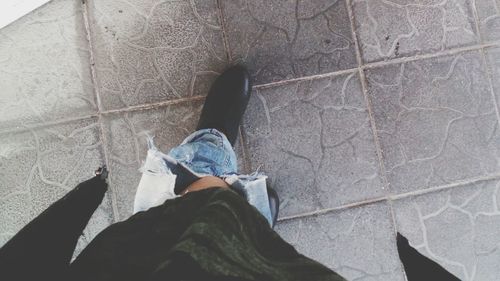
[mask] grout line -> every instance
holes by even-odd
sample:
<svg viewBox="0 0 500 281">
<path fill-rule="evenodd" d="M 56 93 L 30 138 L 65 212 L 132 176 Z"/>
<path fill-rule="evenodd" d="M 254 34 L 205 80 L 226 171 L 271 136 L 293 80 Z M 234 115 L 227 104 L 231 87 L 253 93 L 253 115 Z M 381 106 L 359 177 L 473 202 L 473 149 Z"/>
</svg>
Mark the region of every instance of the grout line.
<svg viewBox="0 0 500 281">
<path fill-rule="evenodd" d="M 382 178 L 383 184 L 386 194 L 386 201 L 389 208 L 390 220 L 393 230 L 393 236 L 395 242 L 397 238 L 397 229 L 394 209 L 392 201 L 387 196 L 390 189 L 383 157 L 383 155 L 379 140 L 377 127 L 373 115 L 372 104 L 368 92 L 367 82 L 366 80 L 361 52 L 356 32 L 354 15 L 351 0 L 346 0 L 347 9 L 350 21 L 356 56 L 358 64 L 358 70 L 360 82 L 368 112 L 370 123 L 379 164 L 380 177 Z M 408 279 L 402 263 L 398 261 L 399 269 L 406 280 Z"/>
<path fill-rule="evenodd" d="M 494 174 L 483 177 L 479 177 L 453 183 L 445 185 L 428 188 L 421 190 L 412 191 L 405 193 L 393 195 L 389 195 L 372 199 L 351 203 L 335 207 L 322 209 L 290 216 L 280 217 L 278 220 L 279 222 L 284 221 L 297 219 L 304 218 L 311 216 L 316 216 L 338 211 L 346 210 L 346 209 L 359 207 L 381 202 L 386 201 L 391 203 L 398 200 L 410 197 L 418 196 L 437 192 L 480 182 L 487 181 L 496 180 L 500 180 L 500 174 Z"/>
<path fill-rule="evenodd" d="M 489 86 L 489 89 L 492 97 L 493 103 L 497 117 L 497 121 L 500 126 L 500 100 L 497 100 L 497 98 L 494 87 L 493 86 L 493 72 L 488 61 L 486 57 L 485 51 L 486 50 L 482 49 L 480 51 L 486 73 L 487 78 Z"/>
<path fill-rule="evenodd" d="M 484 65 L 484 68 L 486 72 L 490 90 L 495 108 L 498 123 L 500 124 L 500 113 L 499 109 L 500 101 L 498 100 L 497 99 L 494 87 L 493 86 L 493 73 L 491 65 L 488 61 L 486 57 L 485 50 L 486 47 L 482 47 L 480 51 L 482 60 Z M 481 43 L 484 43 L 484 39 L 482 37 L 480 22 L 479 15 L 477 10 L 476 3 L 475 1 L 472 1 L 472 8 L 476 25 L 476 29 L 478 33 L 479 39 Z"/>
<path fill-rule="evenodd" d="M 19 133 L 36 129 L 40 129 L 51 126 L 84 120 L 96 118 L 98 117 L 98 113 L 94 113 L 96 114 L 84 115 L 77 117 L 68 118 L 45 122 L 43 123 L 25 124 L 18 126 L 14 128 L 8 128 L 1 130 L 0 131 L 0 135 L 3 135 L 13 133 Z"/>
<path fill-rule="evenodd" d="M 347 204 L 335 207 L 317 210 L 289 216 L 281 217 L 278 218 L 278 222 L 280 222 L 297 219 L 304 218 L 312 216 L 316 216 L 325 214 L 337 211 L 345 210 L 350 208 L 354 208 L 381 202 L 385 201 L 388 199 L 385 197 L 378 197 L 378 198 Z"/>
<path fill-rule="evenodd" d="M 204 100 L 206 96 L 193 96 L 195 97 L 190 97 L 164 101 L 150 104 L 139 105 L 126 108 L 104 111 L 100 111 L 96 113 L 82 116 L 63 119 L 41 123 L 27 124 L 29 125 L 24 124 L 15 128 L 9 128 L 0 130 L 0 135 L 23 132 L 34 129 L 42 128 L 57 125 L 64 124 L 77 121 L 90 119 L 95 118 L 101 118 L 105 115 L 138 111 L 152 109 L 161 107 L 165 106 Z"/>
<path fill-rule="evenodd" d="M 478 37 L 480 43 L 484 43 L 481 33 L 479 17 L 479 14 L 478 14 L 476 5 L 475 0 L 474 0 L 470 2 L 474 19 L 476 30 Z"/>
<path fill-rule="evenodd" d="M 140 105 L 132 106 L 125 108 L 116 109 L 101 111 L 100 113 L 101 115 L 105 115 L 119 113 L 131 112 L 144 110 L 156 108 L 170 105 L 174 105 L 182 103 L 186 103 L 194 101 L 200 101 L 205 99 L 207 97 L 203 96 L 191 96 L 193 97 L 188 97 L 171 100 L 162 101 L 154 103 Z"/>
<path fill-rule="evenodd" d="M 232 61 L 232 55 L 230 51 L 229 45 L 229 41 L 226 30 L 226 23 L 223 10 L 222 9 L 222 5 L 221 0 L 216 0 L 217 4 L 219 21 L 220 21 L 222 32 L 224 47 L 226 51 L 226 57 L 229 63 L 233 62 Z"/>
<path fill-rule="evenodd" d="M 464 52 L 479 50 L 483 48 L 493 47 L 497 46 L 500 47 L 500 41 L 496 41 L 483 44 L 455 48 L 437 52 L 397 58 L 384 61 L 365 63 L 364 65 L 361 61 L 361 66 L 354 68 L 319 74 L 277 81 L 256 85 L 252 88 L 257 89 L 262 89 L 281 85 L 293 82 L 307 81 L 327 77 L 331 77 L 351 73 L 356 71 L 360 68 L 363 70 L 403 63 L 433 58 L 453 55 Z M 356 56 L 358 56 L 359 46 L 356 51 Z M 357 38 L 355 37 L 355 44 L 357 44 Z M 351 0 L 345 0 L 349 2 Z"/>
<path fill-rule="evenodd" d="M 78 117 L 64 119 L 42 123 L 36 123 L 28 125 L 23 125 L 25 128 L 18 127 L 18 128 L 0 130 L 0 134 L 25 131 L 31 129 L 53 125 L 61 124 L 69 122 L 98 117 L 99 115 L 142 110 L 175 104 L 185 102 L 202 100 L 206 97 L 202 96 L 195 96 L 193 97 L 182 98 L 178 99 L 165 101 L 150 104 L 138 105 L 125 108 L 104 111 L 100 111 L 96 114 L 87 115 Z M 479 46 L 474 46 L 450 50 L 443 52 L 404 58 L 396 59 L 390 61 L 371 63 L 361 66 L 361 69 L 366 69 L 406 62 L 454 54 L 466 51 L 474 50 L 478 50 L 482 48 L 495 47 L 500 47 L 500 41 L 496 41 Z M 293 82 L 305 81 L 329 77 L 334 77 L 339 75 L 350 74 L 359 70 L 359 67 L 334 72 L 308 76 L 286 80 L 257 85 L 252 87 L 254 90 L 263 89 L 282 85 Z M 101 107 L 100 97 L 96 92 L 96 96 L 99 96 L 97 104 L 98 108 Z M 92 78 L 94 82 L 95 71 L 92 69 Z M 91 59 L 93 56 L 93 51 L 90 49 Z"/>
<path fill-rule="evenodd" d="M 93 44 L 92 44 L 90 27 L 88 9 L 87 4 L 88 6 L 88 1 L 84 1 L 83 3 L 82 1 L 83 10 L 84 28 L 85 26 L 86 37 L 89 47 L 90 61 L 91 81 L 93 85 L 94 92 L 97 103 L 98 112 L 101 112 L 102 106 L 98 89 L 96 82 L 97 84 L 97 79 L 95 69 L 95 62 L 93 48 Z"/>
<path fill-rule="evenodd" d="M 442 51 L 432 53 L 420 54 L 412 56 L 403 57 L 392 59 L 386 61 L 372 62 L 366 64 L 361 67 L 364 69 L 368 69 L 385 66 L 420 60 L 453 55 L 464 52 L 479 50 L 479 49 L 487 47 L 495 46 L 499 44 L 498 42 L 489 42 L 491 43 L 480 44 L 470 45 L 472 46 L 459 47 Z"/>
<path fill-rule="evenodd" d="M 336 71 L 334 72 L 319 74 L 307 76 L 296 78 L 277 81 L 253 86 L 253 89 L 264 89 L 277 86 L 283 85 L 288 83 L 305 81 L 312 80 L 329 77 L 333 77 L 342 75 L 346 74 L 350 74 L 357 71 L 359 69 L 357 68 L 351 68 L 349 69 Z"/>
<path fill-rule="evenodd" d="M 396 194 L 388 196 L 388 199 L 393 201 L 402 199 L 404 198 L 418 196 L 436 192 L 467 185 L 485 181 L 495 180 L 500 179 L 500 173 L 496 173 L 498 174 L 493 174 L 482 177 L 478 177 L 452 183 L 440 186 L 432 187 L 420 190 L 412 191 L 405 193 Z"/>
<path fill-rule="evenodd" d="M 82 1 L 83 10 L 84 26 L 85 26 L 86 36 L 89 45 L 90 61 L 90 66 L 91 76 L 95 97 L 97 101 L 98 113 L 97 115 L 99 127 L 99 132 L 102 143 L 103 143 L 102 148 L 104 156 L 104 160 L 109 172 L 111 172 L 111 169 L 108 155 L 107 146 L 108 142 L 104 132 L 104 128 L 101 111 L 102 111 L 102 105 L 99 90 L 97 84 L 97 77 L 95 69 L 95 59 L 93 49 L 89 19 L 88 6 L 88 1 Z M 108 174 L 108 179 L 111 201 L 112 208 L 113 212 L 113 218 L 114 222 L 118 222 L 119 218 L 119 214 L 117 204 L 117 199 L 116 197 L 117 193 L 111 181 L 111 178 Z"/>
<path fill-rule="evenodd" d="M 351 0 L 346 0 L 348 14 L 350 19 L 351 29 L 355 47 L 356 58 L 358 63 L 358 69 L 361 86 L 365 100 L 368 112 L 372 132 L 376 151 L 379 162 L 379 170 L 381 174 L 380 176 L 382 179 L 385 192 L 389 192 L 389 183 L 386 174 L 386 170 L 383 157 L 383 152 L 379 141 L 378 132 L 375 121 L 370 97 L 368 91 L 367 83 L 363 67 L 363 63 L 359 44 L 356 33 L 355 26 L 354 14 L 352 8 Z"/>
</svg>

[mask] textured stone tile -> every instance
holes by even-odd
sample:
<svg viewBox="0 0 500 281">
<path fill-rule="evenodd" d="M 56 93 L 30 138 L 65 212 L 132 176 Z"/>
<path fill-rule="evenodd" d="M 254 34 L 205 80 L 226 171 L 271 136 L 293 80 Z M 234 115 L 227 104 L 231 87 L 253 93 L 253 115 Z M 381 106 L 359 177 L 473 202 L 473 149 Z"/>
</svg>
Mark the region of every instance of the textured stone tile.
<svg viewBox="0 0 500 281">
<path fill-rule="evenodd" d="M 500 222 L 500 213 L 498 204 L 500 183 L 498 180 L 480 182 L 443 191 L 404 199 L 394 203 L 398 231 L 407 237 L 412 245 L 420 252 L 438 263 L 464 281 L 482 280 L 480 281 L 497 280 L 500 275 L 500 230 L 498 226 Z"/>
<path fill-rule="evenodd" d="M 99 127 L 95 120 L 92 119 L 52 126 L 29 131 L 0 135 L 0 177 L 3 183 L 0 192 L 0 245 L 2 245 L 27 223 L 54 202 L 64 195 L 79 183 L 93 177 L 95 169 L 103 164 L 102 144 L 99 138 Z M 104 228 L 114 221 L 109 192 L 100 206 L 94 214 L 83 234 L 79 243 L 79 250 Z"/>
<path fill-rule="evenodd" d="M 243 124 L 245 140 L 252 170 L 259 169 L 269 175 L 271 185 L 276 188 L 282 200 L 281 215 L 286 216 L 349 203 L 384 195 L 382 182 L 379 173 L 379 165 L 365 102 L 357 74 L 353 73 L 345 75 L 292 83 L 254 91 L 245 115 Z"/>
<path fill-rule="evenodd" d="M 205 95 L 216 75 L 224 69 L 227 61 L 217 9 L 216 0 L 174 1 L 145 0 L 135 1 L 114 1 L 99 0 L 95 1 L 87 1 L 89 8 L 90 26 L 98 88 L 104 109 L 114 109 L 197 95 Z"/>
<path fill-rule="evenodd" d="M 392 65 L 367 70 L 368 90 L 370 95 L 391 191 L 397 193 L 427 188 L 500 172 L 500 131 L 491 92 L 481 57 L 477 51 L 457 55 Z"/>
<path fill-rule="evenodd" d="M 233 60 L 242 60 L 249 66 L 257 84 L 323 73 L 352 68 L 357 66 L 350 22 L 344 0 L 321 0 L 315 1 L 291 0 L 283 1 L 225 0 L 221 2 L 227 30 L 230 52 Z"/>
<path fill-rule="evenodd" d="M 348 280 L 362 280 L 366 281 L 387 280 L 395 281 L 400 280 L 405 280 L 403 270 L 399 260 L 396 245 L 394 228 L 387 203 L 383 202 L 372 205 L 356 208 L 352 208 L 323 215 L 291 220 L 278 223 L 276 230 L 283 238 L 294 246 L 301 253 L 325 265 L 341 275 Z"/>
<path fill-rule="evenodd" d="M 364 63 L 424 53 L 430 53 L 456 47 L 477 43 L 478 39 L 471 1 L 466 0 L 426 1 L 400 0 L 395 1 L 373 0 L 353 0 L 353 9 L 358 39 Z"/>
<path fill-rule="evenodd" d="M 492 41 L 500 39 L 500 0 L 475 0 L 475 3 L 478 15 L 479 21 L 479 26 L 481 34 L 483 41 Z"/>
<path fill-rule="evenodd" d="M 498 107 L 499 105 L 499 112 L 500 110 L 500 50 L 499 46 L 494 48 L 489 48 L 485 49 L 485 52 L 486 58 L 491 75 L 491 79 L 493 88 L 495 94 L 497 105 Z"/>
<path fill-rule="evenodd" d="M 0 111 L 0 130 L 6 128 L 21 127 L 25 124 L 40 123 L 66 118 L 81 116 L 87 116 L 97 111 L 91 78 L 89 52 L 84 25 L 81 2 L 75 1 L 54 0 L 17 21 L 0 30 L 0 103 L 3 107 Z"/>
</svg>

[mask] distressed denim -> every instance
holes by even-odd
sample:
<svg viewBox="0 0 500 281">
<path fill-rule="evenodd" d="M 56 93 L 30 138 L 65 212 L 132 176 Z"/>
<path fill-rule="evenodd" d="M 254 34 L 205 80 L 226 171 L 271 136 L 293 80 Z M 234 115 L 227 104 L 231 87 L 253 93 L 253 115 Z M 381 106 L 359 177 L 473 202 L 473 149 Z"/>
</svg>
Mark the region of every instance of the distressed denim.
<svg viewBox="0 0 500 281">
<path fill-rule="evenodd" d="M 229 175 L 236 174 L 238 169 L 236 155 L 230 143 L 224 134 L 215 129 L 203 129 L 193 133 L 189 136 L 178 146 L 170 150 L 168 155 L 188 167 L 194 172 L 199 175 L 205 176 L 210 175 L 220 177 L 224 175 Z"/>
<path fill-rule="evenodd" d="M 266 185 L 266 176 L 258 173 L 254 173 L 250 175 L 238 175 L 237 158 L 232 146 L 226 136 L 221 132 L 215 129 L 203 129 L 193 133 L 189 136 L 178 146 L 172 149 L 168 155 L 187 167 L 200 177 L 210 175 L 219 177 L 223 179 L 234 189 L 245 196 L 248 202 L 252 205 L 272 224 L 272 219 Z"/>
<path fill-rule="evenodd" d="M 178 146 L 170 150 L 169 154 L 164 154 L 156 149 L 151 138 L 149 146 L 148 156 L 142 169 L 143 173 L 136 195 L 134 206 L 134 212 L 143 211 L 158 204 L 158 198 L 169 199 L 177 197 L 173 192 L 174 188 L 171 183 L 178 177 L 183 175 L 176 175 L 176 171 L 188 170 L 197 178 L 211 175 L 219 177 L 227 182 L 229 186 L 240 194 L 266 218 L 270 225 L 272 225 L 272 219 L 266 185 L 266 176 L 259 173 L 244 175 L 238 174 L 237 160 L 236 155 L 230 143 L 225 135 L 216 129 L 202 129 L 191 134 Z"/>
</svg>

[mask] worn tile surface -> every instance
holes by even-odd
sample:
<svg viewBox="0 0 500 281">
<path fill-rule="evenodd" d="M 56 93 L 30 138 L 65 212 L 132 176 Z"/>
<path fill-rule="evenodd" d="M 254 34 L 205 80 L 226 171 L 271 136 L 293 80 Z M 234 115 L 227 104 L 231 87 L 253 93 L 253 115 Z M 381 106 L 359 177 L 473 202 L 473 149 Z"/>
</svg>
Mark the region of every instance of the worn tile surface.
<svg viewBox="0 0 500 281">
<path fill-rule="evenodd" d="M 231 56 L 233 60 L 242 60 L 251 70 L 257 84 L 323 73 L 352 68 L 357 66 L 350 22 L 345 1 L 341 0 L 319 0 L 315 1 L 289 0 L 285 1 L 223 0 L 222 5 Z"/>
<path fill-rule="evenodd" d="M 361 280 L 365 281 L 388 280 L 401 281 L 405 280 L 402 268 L 399 262 L 396 246 L 395 233 L 389 209 L 385 202 L 375 204 L 322 215 L 281 222 L 277 225 L 276 231 L 287 241 L 296 247 L 299 252 L 322 263 L 335 271 L 348 280 Z"/>
<path fill-rule="evenodd" d="M 190 1 L 166 1 L 152 0 L 130 1 L 114 1 L 99 0 L 95 1 L 87 1 L 89 7 L 91 39 L 92 39 L 98 88 L 103 109 L 115 109 L 197 95 L 205 95 L 215 76 L 226 67 L 227 61 L 217 9 L 216 0 Z"/>
<path fill-rule="evenodd" d="M 494 104 L 484 65 L 478 51 L 456 55 L 393 65 L 367 70 L 368 89 L 372 104 L 391 191 L 397 193 L 427 188 L 498 173 L 500 169 L 500 132 Z"/>
<path fill-rule="evenodd" d="M 364 63 L 383 60 L 391 58 L 439 51 L 456 47 L 470 45 L 478 42 L 478 36 L 474 19 L 472 1 L 463 0 L 429 1 L 400 0 L 396 1 L 372 0 L 353 0 L 353 11 L 356 25 L 355 29 L 360 43 L 360 49 Z"/>
<path fill-rule="evenodd" d="M 95 169 L 103 164 L 102 143 L 98 135 L 98 125 L 95 120 L 91 119 L 67 124 L 45 127 L 34 130 L 0 135 L 0 177 L 2 181 L 2 187 L 0 191 L 0 245 L 2 245 L 19 230 L 33 218 L 79 183 L 92 177 Z M 105 227 L 113 222 L 113 214 L 109 193 L 93 216 L 80 241 L 80 245 L 84 245 Z"/>
<path fill-rule="evenodd" d="M 475 3 L 478 15 L 479 21 L 479 26 L 481 34 L 483 41 L 495 41 L 500 40 L 500 0 L 475 0 Z"/>
<path fill-rule="evenodd" d="M 401 200 L 394 203 L 398 231 L 408 238 L 411 245 L 425 255 L 437 262 L 452 273 L 464 281 L 480 280 L 482 281 L 497 280 L 500 275 L 500 252 L 498 246 L 500 242 L 500 214 L 498 202 L 500 183 L 497 179 L 493 181 L 485 181 L 455 188 L 449 190 Z"/>
<path fill-rule="evenodd" d="M 26 124 L 41 123 L 60 119 L 91 115 L 97 111 L 90 71 L 89 49 L 83 22 L 82 7 L 79 1 L 54 0 L 28 15 L 0 30 L 0 130 L 8 128 L 21 127 Z"/>
<path fill-rule="evenodd" d="M 275 87 L 255 91 L 250 101 L 243 123 L 244 135 L 252 170 L 259 169 L 269 175 L 271 184 L 280 193 L 282 201 L 281 215 L 286 216 L 373 198 L 384 194 L 379 169 L 379 165 L 366 106 L 357 73 L 336 76 L 309 81 L 291 83 Z"/>
</svg>

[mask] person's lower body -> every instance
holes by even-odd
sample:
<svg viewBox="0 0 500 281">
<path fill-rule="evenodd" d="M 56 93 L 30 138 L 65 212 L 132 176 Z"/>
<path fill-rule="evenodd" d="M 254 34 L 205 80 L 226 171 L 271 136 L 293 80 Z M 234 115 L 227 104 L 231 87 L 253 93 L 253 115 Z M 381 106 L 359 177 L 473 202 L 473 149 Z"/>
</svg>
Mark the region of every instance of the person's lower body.
<svg viewBox="0 0 500 281">
<path fill-rule="evenodd" d="M 248 202 L 259 210 L 266 218 L 272 226 L 276 223 L 279 211 L 279 197 L 275 190 L 269 187 L 266 182 L 266 176 L 256 174 L 248 175 L 238 175 L 237 159 L 233 147 L 237 138 L 240 124 L 250 98 L 251 90 L 250 76 L 247 70 L 242 66 L 237 65 L 229 68 L 221 75 L 214 82 L 207 96 L 197 127 L 197 131 L 184 140 L 181 145 L 171 150 L 169 155 L 185 165 L 198 174 L 214 176 L 223 178 L 232 188 L 246 198 Z"/>
<path fill-rule="evenodd" d="M 236 139 L 237 129 L 248 100 L 249 84 L 242 68 L 235 68 L 218 79 L 208 96 L 197 130 L 177 147 L 171 150 L 168 156 L 174 159 L 193 174 L 186 177 L 186 182 L 208 175 L 222 178 L 245 198 L 255 209 L 251 207 L 232 192 L 221 190 L 208 190 L 167 202 L 154 210 L 129 218 L 129 226 L 141 218 L 164 214 L 161 219 L 144 221 L 153 224 L 166 224 L 156 230 L 170 230 L 180 227 L 178 218 L 186 218 L 190 212 L 195 223 L 189 229 L 190 235 L 183 235 L 183 240 L 176 243 L 175 252 L 184 257 L 192 256 L 188 261 L 197 261 L 193 265 L 209 264 L 213 259 L 212 253 L 222 253 L 224 258 L 230 258 L 228 263 L 238 272 L 255 271 L 255 276 L 260 276 L 263 267 L 271 274 L 285 274 L 289 277 L 278 280 L 289 280 L 300 275 L 307 275 L 302 280 L 309 278 L 312 271 L 329 276 L 321 280 L 342 280 L 340 276 L 334 274 L 326 268 L 300 255 L 271 230 L 261 215 L 270 223 L 270 204 L 264 178 L 251 175 L 238 175 L 236 156 L 232 147 Z M 56 202 L 26 226 L 0 249 L 0 271 L 7 280 L 58 280 L 70 267 L 70 260 L 78 239 L 93 213 L 100 203 L 108 186 L 101 175 L 82 183 L 64 197 Z M 429 260 L 410 247 L 407 240 L 398 236 L 398 250 L 410 280 L 427 272 L 429 276 L 445 276 L 437 264 Z M 114 247 L 117 235 L 112 233 L 106 237 L 108 229 L 123 229 L 125 222 L 108 228 L 90 243 L 89 248 Z M 153 243 L 152 249 L 160 249 L 154 242 L 165 243 L 164 235 L 157 241 L 149 241 L 148 229 L 141 222 L 138 227 L 130 229 L 134 237 L 141 232 L 146 238 L 133 241 L 137 243 Z M 107 255 L 91 256 L 91 250 L 76 258 L 82 265 L 86 259 L 89 264 L 95 263 L 96 258 L 105 259 Z M 116 264 L 116 259 L 129 258 L 134 255 L 122 255 L 121 251 L 133 243 L 122 243 L 119 251 L 107 251 L 117 254 L 110 259 L 110 264 Z M 163 268 L 184 274 L 176 268 L 183 268 L 184 261 Z M 226 268 L 217 263 L 209 273 Z M 207 207 L 206 211 L 196 212 L 203 201 Z M 204 272 L 201 266 L 187 269 L 196 272 Z M 205 237 L 207 242 L 195 247 L 201 237 Z M 157 212 L 163 208 L 171 208 L 171 213 Z M 245 258 L 252 248 L 253 259 Z M 212 252 L 205 250 L 207 246 L 215 247 Z M 185 209 L 175 211 L 176 204 Z M 234 245 L 234 237 L 239 237 L 238 244 Z M 95 243 L 100 239 L 111 243 Z M 102 266 L 106 263 L 98 263 L 103 269 L 111 268 Z M 142 253 L 142 247 L 134 247 Z M 266 258 L 260 258 L 260 254 L 265 254 Z M 90 270 L 82 270 L 88 275 Z"/>
</svg>

